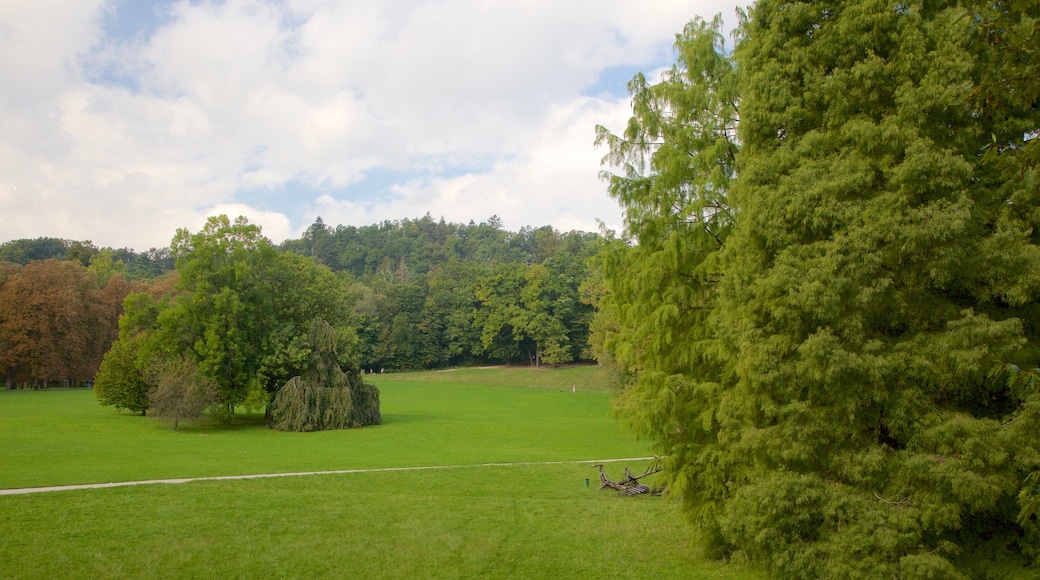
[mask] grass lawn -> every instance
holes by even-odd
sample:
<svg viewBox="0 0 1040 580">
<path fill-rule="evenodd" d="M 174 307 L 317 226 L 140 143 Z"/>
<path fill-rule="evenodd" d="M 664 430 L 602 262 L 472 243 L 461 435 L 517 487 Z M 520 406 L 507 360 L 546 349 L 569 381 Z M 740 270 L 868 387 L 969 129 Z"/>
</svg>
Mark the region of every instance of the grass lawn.
<svg viewBox="0 0 1040 580">
<path fill-rule="evenodd" d="M 385 425 L 355 430 L 303 434 L 274 432 L 263 427 L 259 417 L 241 417 L 231 428 L 197 425 L 175 431 L 150 420 L 98 406 L 88 391 L 0 392 L 0 488 L 216 475 L 413 466 L 458 465 L 450 469 L 364 473 L 127 487 L 0 497 L 0 575 L 6 578 L 237 577 L 337 577 L 360 574 L 382 577 L 574 577 L 755 578 L 744 566 L 702 561 L 691 548 L 693 532 L 678 514 L 678 505 L 658 497 L 621 498 L 611 491 L 598 491 L 596 470 L 585 464 L 477 467 L 486 462 L 563 461 L 645 456 L 650 450 L 609 417 L 609 394 L 590 385 L 598 380 L 595 366 L 561 369 L 476 369 L 370 377 L 381 389 Z M 607 470 L 617 478 L 623 466 L 614 464 Z"/>
<path fill-rule="evenodd" d="M 149 486 L 0 497 L 0 531 L 6 538 L 0 550 L 0 568 L 8 578 L 241 577 L 505 578 L 748 578 L 747 568 L 701 561 L 690 548 L 691 531 L 671 504 L 659 497 L 620 498 L 613 492 L 584 487 L 585 465 L 482 468 L 470 467 L 446 471 L 392 472 Z"/>
<path fill-rule="evenodd" d="M 413 373 L 366 378 L 380 387 L 384 425 L 359 429 L 310 433 L 283 433 L 264 428 L 261 416 L 241 415 L 230 428 L 204 424 L 172 430 L 162 423 L 97 405 L 90 390 L 21 391 L 0 392 L 0 474 L 0 488 L 8 488 L 164 478 L 387 467 L 636 457 L 650 455 L 648 445 L 634 441 L 621 424 L 609 417 L 609 397 L 606 393 L 555 389 L 543 378 L 535 389 L 448 382 L 422 382 L 432 377 L 472 378 L 471 371 L 489 378 L 491 384 L 522 384 L 532 376 L 552 376 L 553 370 L 474 369 L 443 373 Z M 597 370 L 593 366 L 561 370 L 557 383 L 574 379 Z"/>
</svg>

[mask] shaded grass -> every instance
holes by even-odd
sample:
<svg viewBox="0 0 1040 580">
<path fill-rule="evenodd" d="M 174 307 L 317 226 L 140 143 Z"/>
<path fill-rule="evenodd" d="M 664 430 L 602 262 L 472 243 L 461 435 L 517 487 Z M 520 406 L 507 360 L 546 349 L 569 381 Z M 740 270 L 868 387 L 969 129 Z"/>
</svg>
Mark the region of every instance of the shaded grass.
<svg viewBox="0 0 1040 580">
<path fill-rule="evenodd" d="M 433 471 L 355 474 L 228 482 L 209 482 L 0 497 L 0 532 L 6 540 L 0 552 L 0 568 L 8 578 L 51 577 L 82 578 L 159 577 L 278 577 L 501 578 L 506 577 L 755 578 L 746 567 L 701 562 L 689 545 L 692 532 L 672 503 L 653 497 L 623 498 L 583 480 L 595 471 L 584 465 L 473 467 Z"/>
<path fill-rule="evenodd" d="M 240 416 L 230 428 L 208 425 L 183 426 L 175 432 L 165 425 L 138 416 L 98 406 L 90 391 L 0 392 L 0 488 L 8 488 L 164 478 L 364 468 L 534 461 L 576 460 L 649 455 L 648 445 L 634 441 L 609 414 L 609 396 L 599 393 L 577 393 L 467 385 L 402 382 L 389 375 L 375 380 L 382 392 L 384 425 L 359 429 L 305 433 L 285 433 L 266 429 L 260 416 Z"/>
</svg>

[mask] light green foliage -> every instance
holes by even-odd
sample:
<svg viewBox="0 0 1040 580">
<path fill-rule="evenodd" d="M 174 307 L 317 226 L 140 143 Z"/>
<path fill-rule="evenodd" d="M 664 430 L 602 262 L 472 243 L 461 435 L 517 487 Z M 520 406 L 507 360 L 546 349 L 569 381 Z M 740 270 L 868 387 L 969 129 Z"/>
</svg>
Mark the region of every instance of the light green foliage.
<svg viewBox="0 0 1040 580">
<path fill-rule="evenodd" d="M 114 259 L 113 252 L 110 248 L 103 248 L 90 258 L 88 270 L 94 278 L 95 286 L 98 289 L 103 289 L 113 275 L 120 274 L 126 275 L 126 266 L 123 261 Z"/>
<path fill-rule="evenodd" d="M 146 414 L 149 406 L 148 392 L 151 387 L 146 380 L 145 375 L 153 365 L 155 360 L 163 355 L 153 332 L 157 328 L 159 313 L 162 307 L 148 294 L 141 292 L 127 294 L 123 302 L 123 313 L 118 317 L 119 337 L 104 356 L 94 382 L 94 392 L 101 405 L 114 406 L 118 409 L 126 409 Z"/>
<path fill-rule="evenodd" d="M 145 414 L 148 408 L 148 386 L 138 366 L 138 347 L 135 339 L 122 339 L 115 342 L 105 355 L 95 378 L 93 391 L 100 404 Z"/>
<path fill-rule="evenodd" d="M 273 259 L 274 250 L 260 232 L 260 228 L 239 217 L 233 225 L 226 216 L 211 217 L 202 231 L 193 234 L 183 229 L 178 231 L 171 244 L 179 275 L 178 287 L 182 293 L 172 307 L 163 311 L 160 316 L 160 330 L 169 348 L 178 351 L 186 347 L 197 360 L 200 372 L 215 381 L 222 400 L 230 410 L 247 397 L 250 381 L 255 380 L 261 358 L 262 335 L 254 334 L 255 325 L 271 318 L 271 313 L 262 312 L 263 305 L 248 299 L 258 297 L 260 282 L 258 268 L 264 261 Z"/>
<path fill-rule="evenodd" d="M 740 139 L 735 165 L 704 142 L 689 139 L 709 128 L 697 115 L 723 120 L 703 85 L 691 82 L 668 100 L 668 113 L 695 108 L 677 130 L 660 132 L 658 149 L 640 150 L 640 131 L 650 127 L 640 94 L 664 91 L 633 80 L 635 116 L 624 138 L 604 135 L 614 164 L 651 150 L 648 174 L 630 169 L 611 181 L 611 190 L 626 206 L 629 231 L 637 245 L 614 240 L 603 255 L 604 315 L 615 321 L 604 342 L 619 364 L 639 377 L 620 399 L 619 408 L 671 458 L 673 489 L 701 526 L 709 553 L 742 553 L 780 577 L 976 577 L 978 561 L 1036 551 L 1037 537 L 1015 523 L 1024 478 L 1040 465 L 1039 400 L 1035 388 L 1016 388 L 1006 375 L 1007 362 L 1035 368 L 1040 334 L 1035 324 L 1040 277 L 1036 167 L 1029 159 L 1040 123 L 1037 83 L 1017 76 L 1036 69 L 1038 54 L 1022 36 L 1035 28 L 1037 3 L 882 2 L 874 1 L 790 2 L 763 0 L 751 10 L 732 58 L 704 49 L 707 26 L 695 22 L 679 40 L 679 70 L 739 70 L 739 85 L 719 82 L 714 93 L 740 89 Z M 704 166 L 665 153 L 686 143 Z M 1013 93 L 988 99 L 983 88 L 997 85 Z M 720 213 L 696 214 L 719 199 Z"/>
<path fill-rule="evenodd" d="M 603 351 L 624 376 L 634 374 L 638 379 L 622 393 L 616 407 L 641 434 L 658 438 L 663 449 L 667 449 L 676 468 L 670 471 L 675 489 L 684 490 L 690 453 L 701 453 L 692 443 L 704 444 L 712 439 L 715 425 L 711 410 L 717 399 L 720 366 L 714 345 L 713 312 L 720 269 L 718 255 L 734 224 L 727 191 L 735 173 L 737 107 L 739 103 L 736 69 L 724 51 L 720 17 L 711 22 L 693 21 L 676 40 L 677 63 L 653 86 L 640 74 L 630 83 L 634 114 L 623 136 L 615 136 L 600 127 L 598 142 L 611 148 L 603 162 L 624 167 L 623 175 L 608 175 L 611 193 L 626 209 L 627 239 L 607 239 L 597 261 L 604 280 L 595 325 Z"/>
</svg>

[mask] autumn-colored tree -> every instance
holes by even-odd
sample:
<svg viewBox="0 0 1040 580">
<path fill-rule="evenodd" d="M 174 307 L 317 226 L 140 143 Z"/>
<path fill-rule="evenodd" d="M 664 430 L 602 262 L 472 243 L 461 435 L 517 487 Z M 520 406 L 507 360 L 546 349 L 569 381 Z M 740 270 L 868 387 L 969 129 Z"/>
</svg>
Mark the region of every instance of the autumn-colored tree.
<svg viewBox="0 0 1040 580">
<path fill-rule="evenodd" d="M 6 264 L 0 273 L 0 356 L 0 367 L 6 372 L 8 388 L 16 381 L 38 381 L 43 384 L 50 380 L 84 382 L 92 378 L 99 368 L 103 356 L 117 337 L 117 323 L 122 307 L 122 300 L 134 287 L 120 275 L 110 276 L 101 287 L 96 285 L 97 279 L 77 261 L 62 261 L 52 259 L 30 262 L 22 267 Z"/>
<path fill-rule="evenodd" d="M 0 312 L 4 313 L 0 325 L 0 340 L 6 345 L 0 356 L 0 363 L 8 371 L 8 375 L 19 381 L 36 381 L 45 386 L 49 380 L 73 380 L 84 381 L 92 377 L 97 368 L 90 365 L 92 341 L 88 313 L 91 309 L 93 283 L 85 268 L 77 262 L 45 260 L 30 263 L 9 275 L 0 290 Z"/>
</svg>

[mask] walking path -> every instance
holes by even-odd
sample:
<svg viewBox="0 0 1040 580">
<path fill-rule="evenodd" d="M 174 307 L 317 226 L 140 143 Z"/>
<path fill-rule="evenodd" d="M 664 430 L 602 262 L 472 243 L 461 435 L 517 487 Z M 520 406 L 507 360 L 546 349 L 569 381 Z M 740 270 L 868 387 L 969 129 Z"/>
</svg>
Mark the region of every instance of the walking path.
<svg viewBox="0 0 1040 580">
<path fill-rule="evenodd" d="M 632 458 L 589 460 L 501 463 L 466 464 L 433 466 L 398 467 L 296 472 L 217 476 L 131 481 L 25 488 L 7 489 L 0 490 L 0 496 L 52 492 L 157 484 L 177 484 L 201 481 L 219 481 L 321 475 L 385 472 L 454 469 L 473 467 L 501 467 L 543 465 L 592 464 L 652 460 L 653 456 Z"/>
</svg>

